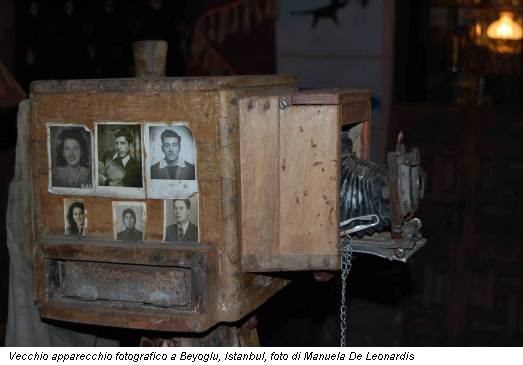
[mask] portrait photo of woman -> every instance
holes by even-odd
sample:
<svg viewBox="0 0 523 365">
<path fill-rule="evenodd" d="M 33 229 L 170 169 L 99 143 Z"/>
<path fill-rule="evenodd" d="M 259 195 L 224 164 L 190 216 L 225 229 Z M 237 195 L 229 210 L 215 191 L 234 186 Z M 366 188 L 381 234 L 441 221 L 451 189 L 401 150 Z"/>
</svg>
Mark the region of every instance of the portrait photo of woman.
<svg viewBox="0 0 523 365">
<path fill-rule="evenodd" d="M 113 223 L 114 239 L 119 241 L 132 242 L 138 242 L 143 241 L 146 222 L 146 206 L 145 202 L 113 201 Z"/>
<path fill-rule="evenodd" d="M 80 200 L 76 200 L 64 199 L 65 225 L 65 236 L 85 236 L 86 232 L 86 218 L 84 201 Z"/>
<path fill-rule="evenodd" d="M 93 185 L 92 172 L 91 143 L 91 137 L 89 132 L 82 127 L 78 127 L 50 126 L 50 143 L 51 157 L 50 164 L 52 168 L 51 175 L 51 187 L 85 189 L 91 189 Z"/>
<path fill-rule="evenodd" d="M 123 211 L 122 216 L 122 220 L 124 224 L 125 228 L 117 234 L 117 240 L 128 241 L 134 242 L 141 241 L 143 233 L 135 228 L 136 222 L 136 214 L 132 208 L 128 208 Z"/>
</svg>

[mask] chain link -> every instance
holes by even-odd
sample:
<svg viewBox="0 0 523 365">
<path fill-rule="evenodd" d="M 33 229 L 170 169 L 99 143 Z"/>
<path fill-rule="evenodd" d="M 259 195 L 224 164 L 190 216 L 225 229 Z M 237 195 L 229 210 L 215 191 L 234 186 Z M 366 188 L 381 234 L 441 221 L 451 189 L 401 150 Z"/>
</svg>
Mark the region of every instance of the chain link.
<svg viewBox="0 0 523 365">
<path fill-rule="evenodd" d="M 341 252 L 341 295 L 340 318 L 340 347 L 347 347 L 347 297 L 346 293 L 347 287 L 347 278 L 351 268 L 352 252 L 352 241 L 351 236 L 347 234 L 343 240 L 340 248 Z"/>
</svg>

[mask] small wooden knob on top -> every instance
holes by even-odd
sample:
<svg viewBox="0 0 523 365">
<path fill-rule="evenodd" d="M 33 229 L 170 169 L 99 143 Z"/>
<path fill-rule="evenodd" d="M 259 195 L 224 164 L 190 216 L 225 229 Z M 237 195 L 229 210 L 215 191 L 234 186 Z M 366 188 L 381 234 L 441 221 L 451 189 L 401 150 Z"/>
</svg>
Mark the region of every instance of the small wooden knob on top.
<svg viewBox="0 0 523 365">
<path fill-rule="evenodd" d="M 135 64 L 135 77 L 142 78 L 158 78 L 165 77 L 166 61 L 168 45 L 166 41 L 149 40 L 144 41 L 139 41 L 133 42 L 133 48 Z"/>
</svg>

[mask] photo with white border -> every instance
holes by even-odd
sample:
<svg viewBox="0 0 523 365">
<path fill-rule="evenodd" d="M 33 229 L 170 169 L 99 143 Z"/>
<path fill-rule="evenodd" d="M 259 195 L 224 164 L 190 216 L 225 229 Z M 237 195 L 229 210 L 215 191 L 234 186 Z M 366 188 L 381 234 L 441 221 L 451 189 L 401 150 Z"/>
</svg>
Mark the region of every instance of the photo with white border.
<svg viewBox="0 0 523 365">
<path fill-rule="evenodd" d="M 128 242 L 141 242 L 144 240 L 145 234 L 147 215 L 146 210 L 146 202 L 120 201 L 112 201 L 113 219 L 113 224 L 114 240 Z"/>
<path fill-rule="evenodd" d="M 161 199 L 177 197 L 182 198 L 188 198 L 198 192 L 197 173 L 197 158 L 196 143 L 192 133 L 185 122 L 149 122 L 145 124 L 144 139 L 147 144 L 145 167 L 147 187 L 147 197 Z"/>
<path fill-rule="evenodd" d="M 163 241 L 171 243 L 195 243 L 199 242 L 200 233 L 199 218 L 199 194 L 196 194 L 187 199 L 181 198 L 164 200 L 164 230 Z"/>
<path fill-rule="evenodd" d="M 81 199 L 71 199 L 67 198 L 63 200 L 64 204 L 64 232 L 65 236 L 80 237 L 84 237 L 87 232 L 87 211 L 85 205 L 85 201 Z"/>
<path fill-rule="evenodd" d="M 95 124 L 95 133 L 96 137 L 95 141 L 96 161 L 97 161 L 95 179 L 97 184 L 96 189 L 96 195 L 101 196 L 124 198 L 145 198 L 145 194 L 143 174 L 142 139 L 142 129 L 140 123 L 109 122 L 100 122 Z"/>
<path fill-rule="evenodd" d="M 92 195 L 94 191 L 94 183 L 93 139 L 91 131 L 81 124 L 47 123 L 48 180 L 48 189 L 49 193 L 75 195 Z"/>
</svg>

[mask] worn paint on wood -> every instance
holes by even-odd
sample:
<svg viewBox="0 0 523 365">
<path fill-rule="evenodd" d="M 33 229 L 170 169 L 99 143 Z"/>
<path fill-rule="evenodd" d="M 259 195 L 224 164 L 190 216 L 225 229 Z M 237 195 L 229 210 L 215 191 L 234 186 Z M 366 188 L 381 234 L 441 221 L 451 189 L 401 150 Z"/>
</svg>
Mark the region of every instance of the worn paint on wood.
<svg viewBox="0 0 523 365">
<path fill-rule="evenodd" d="M 34 124 L 33 139 L 35 156 L 43 155 L 42 147 L 46 146 L 45 123 L 49 121 L 72 122 L 83 121 L 88 129 L 94 130 L 95 122 L 110 119 L 125 122 L 137 122 L 174 119 L 182 119 L 187 120 L 196 141 L 198 152 L 198 164 L 200 171 L 206 171 L 197 177 L 203 193 L 200 199 L 208 208 L 202 211 L 200 220 L 209 227 L 201 238 L 202 242 L 216 242 L 219 234 L 215 221 L 219 214 L 219 205 L 205 202 L 208 196 L 210 200 L 219 195 L 220 188 L 216 183 L 219 179 L 216 169 L 220 164 L 220 155 L 215 153 L 217 137 L 214 132 L 216 127 L 217 103 L 216 95 L 211 93 L 200 93 L 164 94 L 151 97 L 143 95 L 111 94 L 48 94 L 35 97 L 38 119 Z M 36 220 L 37 234 L 41 236 L 56 234 L 63 230 L 63 223 L 55 219 L 58 215 L 58 203 L 63 197 L 44 193 L 44 180 L 48 180 L 47 173 L 48 168 L 46 159 L 34 159 L 35 184 L 38 191 L 35 195 Z M 90 209 L 91 223 L 90 235 L 93 239 L 112 239 L 111 199 L 96 197 L 85 197 L 85 203 Z M 147 204 L 149 228 L 144 240 L 162 240 L 163 230 L 162 201 L 149 199 Z"/>
<path fill-rule="evenodd" d="M 292 95 L 289 99 L 292 105 L 337 105 L 348 104 L 352 105 L 355 103 L 362 101 L 370 102 L 371 95 L 370 91 L 366 90 L 336 89 L 316 89 L 314 90 L 306 90 Z"/>
<path fill-rule="evenodd" d="M 226 90 L 238 90 L 252 88 L 271 88 L 277 93 L 276 89 L 285 89 L 296 88 L 297 84 L 297 80 L 295 76 L 287 75 L 258 75 L 256 76 L 201 77 L 172 77 L 153 79 L 132 78 L 112 79 L 72 80 L 57 80 L 37 81 L 31 82 L 31 92 L 34 94 L 67 93 L 80 93 L 84 92 L 93 93 L 104 93 L 119 92 L 132 94 L 133 93 L 144 93 L 150 95 L 162 93 L 196 91 L 200 92 Z"/>
<path fill-rule="evenodd" d="M 49 242 L 41 242 L 37 247 L 34 265 L 35 270 L 46 274 L 34 278 L 38 302 L 44 304 L 42 311 L 45 317 L 84 323 L 172 331 L 202 331 L 216 323 L 215 298 L 216 279 L 213 269 L 216 265 L 216 252 L 208 245 L 180 244 L 175 250 L 164 244 L 131 245 L 119 242 L 109 241 L 88 242 L 75 244 L 65 240 L 53 239 Z M 172 294 L 179 293 L 168 300 L 161 293 L 161 289 Z M 106 320 L 88 317 L 97 313 Z M 140 299 L 150 304 L 139 303 Z M 96 299 L 94 293 L 98 294 Z"/>
<path fill-rule="evenodd" d="M 51 82 L 33 84 L 32 104 L 35 112 L 32 122 L 33 140 L 33 156 L 40 156 L 46 143 L 43 126 L 50 121 L 67 124 L 79 120 L 92 131 L 96 123 L 111 121 L 122 123 L 139 123 L 144 127 L 146 122 L 185 121 L 196 141 L 200 208 L 199 221 L 201 229 L 199 240 L 210 244 L 175 244 L 161 243 L 163 232 L 163 201 L 156 199 L 137 200 L 146 204 L 147 226 L 144 243 L 114 242 L 111 208 L 113 201 L 125 202 L 127 200 L 90 196 L 81 196 L 89 210 L 89 232 L 83 240 L 68 240 L 63 235 L 63 226 L 53 218 L 60 214 L 56 207 L 62 205 L 62 199 L 75 196 L 49 194 L 44 187 L 44 181 L 48 181 L 48 162 L 42 158 L 33 158 L 35 230 L 38 244 L 34 267 L 45 276 L 35 275 L 38 303 L 43 304 L 42 313 L 45 317 L 77 322 L 160 330 L 199 332 L 220 321 L 237 321 L 245 311 L 251 311 L 281 288 L 282 279 L 271 278 L 262 285 L 246 278 L 241 271 L 238 237 L 240 190 L 239 178 L 238 99 L 242 96 L 288 92 L 294 88 L 293 79 L 284 77 L 249 78 L 190 80 L 119 80 Z M 183 268 L 191 271 L 191 314 L 185 310 L 163 309 L 161 313 L 151 307 L 129 302 L 87 301 L 56 296 L 59 287 L 50 284 L 48 275 L 57 261 L 79 260 L 96 263 L 105 262 L 124 266 L 128 264 Z M 200 265 L 193 261 L 199 257 L 206 262 Z"/>
<path fill-rule="evenodd" d="M 336 255 L 338 251 L 339 231 L 339 171 L 340 167 L 338 151 L 340 132 L 337 115 L 338 106 L 298 106 L 280 111 L 280 164 L 279 205 L 279 254 Z"/>
<path fill-rule="evenodd" d="M 340 158 L 341 150 L 340 132 L 342 127 L 349 128 L 354 136 L 358 155 L 368 159 L 368 121 L 370 117 L 370 93 L 365 91 L 329 90 L 317 91 L 313 90 L 275 97 L 265 97 L 247 98 L 240 100 L 240 153 L 242 209 L 242 268 L 247 271 L 334 270 L 339 267 L 338 243 Z"/>
<path fill-rule="evenodd" d="M 207 313 L 183 312 L 174 309 L 145 306 L 130 303 L 92 302 L 70 299 L 63 299 L 51 298 L 40 310 L 41 315 L 46 318 L 79 323 L 83 323 L 104 326 L 111 326 L 146 330 L 186 332 L 202 332 L 207 330 L 216 323 L 216 319 Z"/>
<path fill-rule="evenodd" d="M 114 264 L 90 262 L 67 261 L 59 264 L 56 270 L 61 271 L 62 278 L 58 284 L 57 296 L 71 297 L 86 300 L 105 300 L 147 304 L 163 307 L 177 306 L 182 307 L 189 305 L 191 297 L 191 270 L 182 268 L 162 268 L 147 266 Z"/>
<path fill-rule="evenodd" d="M 279 223 L 278 195 L 279 175 L 279 96 L 263 98 L 247 98 L 240 100 L 240 148 L 242 215 L 242 255 L 262 255 L 273 251 L 273 244 L 278 243 Z"/>
<path fill-rule="evenodd" d="M 286 280 L 244 272 L 337 268 L 338 262 L 337 241 L 330 238 L 337 235 L 340 131 L 342 115 L 356 118 L 371 113 L 366 109 L 345 106 L 369 99 L 365 93 L 323 93 L 315 99 L 309 92 L 305 97 L 295 93 L 295 78 L 275 76 L 177 79 L 80 80 L 41 82 L 32 85 L 31 153 L 32 203 L 35 241 L 37 245 L 34 258 L 36 296 L 45 317 L 75 322 L 170 331 L 200 332 L 221 321 L 237 321 L 269 298 L 286 284 Z M 67 239 L 63 235 L 63 199 L 79 196 L 50 194 L 47 190 L 49 166 L 47 160 L 46 123 L 81 123 L 91 130 L 99 123 L 107 121 L 145 124 L 183 121 L 193 134 L 197 149 L 196 160 L 198 179 L 200 241 L 208 244 L 170 244 L 161 242 L 164 230 L 163 201 L 158 199 L 134 199 L 145 204 L 147 227 L 143 243 L 115 242 L 112 221 L 112 203 L 127 200 L 81 195 L 89 211 L 89 229 L 85 239 Z M 150 293 L 128 295 L 124 285 L 113 292 L 106 291 L 102 272 L 123 275 L 131 286 L 129 265 L 135 265 L 136 275 L 145 284 L 155 275 L 170 277 L 175 282 L 184 282 L 175 273 L 190 273 L 190 303 L 181 309 L 187 298 L 181 292 L 169 308 L 146 304 Z M 94 273 L 69 282 L 90 286 L 95 281 L 105 289 L 95 291 L 112 300 L 81 300 L 80 290 L 69 288 L 78 298 L 66 297 L 59 284 L 65 279 L 58 262 L 65 262 L 70 272 Z M 244 98 L 256 100 L 253 108 L 261 113 L 244 126 L 240 121 L 240 108 L 245 105 Z M 252 145 L 243 140 L 243 133 L 253 128 Z M 267 231 L 260 216 L 276 223 Z M 280 109 L 280 100 L 289 100 L 287 109 Z M 89 262 L 88 266 L 80 268 L 73 261 Z M 320 228 L 311 225 L 320 221 Z"/>
</svg>

